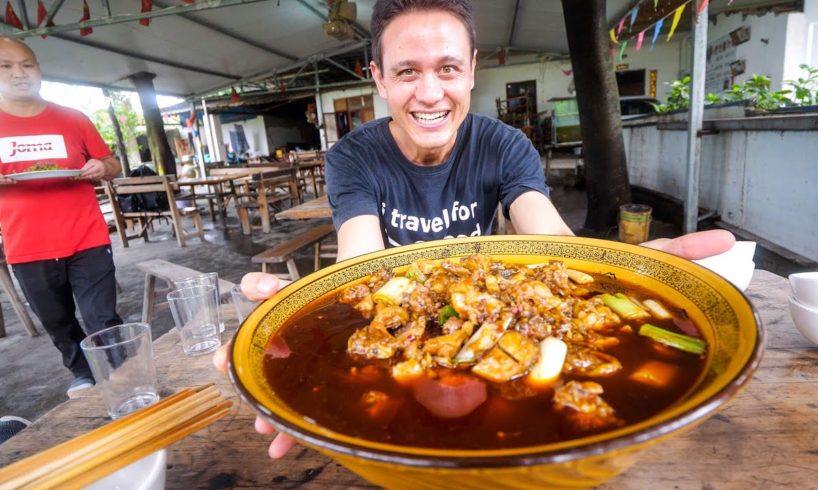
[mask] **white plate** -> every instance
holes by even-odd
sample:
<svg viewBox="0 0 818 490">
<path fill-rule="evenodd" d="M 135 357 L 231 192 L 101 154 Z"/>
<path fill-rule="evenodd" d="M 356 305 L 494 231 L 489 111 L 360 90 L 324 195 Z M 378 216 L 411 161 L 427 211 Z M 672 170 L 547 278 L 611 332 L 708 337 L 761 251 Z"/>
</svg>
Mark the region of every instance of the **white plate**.
<svg viewBox="0 0 818 490">
<path fill-rule="evenodd" d="M 48 170 L 25 172 L 4 175 L 8 178 L 17 181 L 23 181 L 65 177 L 73 177 L 80 174 L 82 170 L 76 169 L 62 169 L 60 170 Z"/>
</svg>

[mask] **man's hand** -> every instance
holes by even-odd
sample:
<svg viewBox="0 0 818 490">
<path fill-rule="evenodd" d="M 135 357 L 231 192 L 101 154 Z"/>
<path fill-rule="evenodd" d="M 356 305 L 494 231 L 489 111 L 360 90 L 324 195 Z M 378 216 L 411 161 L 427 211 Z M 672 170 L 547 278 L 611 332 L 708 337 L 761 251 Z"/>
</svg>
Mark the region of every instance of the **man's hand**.
<svg viewBox="0 0 818 490">
<path fill-rule="evenodd" d="M 96 159 L 89 159 L 81 169 L 81 173 L 75 178 L 81 180 L 88 180 L 92 181 L 103 180 L 109 180 L 117 176 L 122 169 L 117 159 L 111 156 L 107 156 L 100 160 Z"/>
<path fill-rule="evenodd" d="M 241 284 L 242 292 L 249 300 L 260 301 L 269 298 L 289 282 L 279 279 L 273 275 L 261 273 L 250 273 L 243 276 Z M 271 443 L 268 453 L 271 458 L 277 459 L 283 457 L 296 443 L 294 439 L 280 432 Z M 213 362 L 217 369 L 226 374 L 229 354 L 230 343 L 221 347 L 214 355 Z M 262 434 L 274 434 L 276 429 L 257 416 L 255 423 L 255 430 Z"/>
<path fill-rule="evenodd" d="M 691 260 L 696 260 L 720 254 L 731 249 L 736 241 L 735 236 L 730 232 L 726 230 L 709 230 L 707 231 L 695 232 L 672 239 L 662 238 L 640 244 L 646 247 L 663 251 Z"/>
<path fill-rule="evenodd" d="M 16 181 L 12 179 L 7 178 L 5 175 L 0 174 L 0 185 L 11 185 L 16 183 Z"/>
</svg>

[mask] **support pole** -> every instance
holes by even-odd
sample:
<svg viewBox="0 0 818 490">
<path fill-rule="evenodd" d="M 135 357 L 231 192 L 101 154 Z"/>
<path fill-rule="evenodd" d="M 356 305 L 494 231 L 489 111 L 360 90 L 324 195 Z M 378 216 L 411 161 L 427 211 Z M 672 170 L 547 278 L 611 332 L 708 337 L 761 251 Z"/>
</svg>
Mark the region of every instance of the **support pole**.
<svg viewBox="0 0 818 490">
<path fill-rule="evenodd" d="M 127 177 L 130 173 L 131 170 L 129 164 L 127 153 L 127 149 L 124 140 L 119 120 L 116 115 L 110 90 L 105 87 L 102 91 L 108 103 L 107 111 L 115 133 L 118 157 L 123 168 L 123 175 Z"/>
<path fill-rule="evenodd" d="M 328 138 L 326 132 L 326 126 L 320 129 L 323 125 L 324 116 L 320 88 L 321 88 L 317 61 L 314 61 L 315 81 L 315 96 L 317 112 L 316 114 L 318 122 L 319 134 L 323 133 L 324 137 L 322 143 L 323 150 L 328 150 Z"/>
<path fill-rule="evenodd" d="M 160 168 L 165 175 L 176 174 L 175 160 L 166 137 L 161 114 L 158 107 L 154 86 L 152 81 L 156 74 L 146 72 L 139 72 L 129 77 L 138 92 L 146 126 L 146 130 L 151 156 L 158 173 Z"/>
<path fill-rule="evenodd" d="M 708 20 L 708 9 L 706 5 L 700 14 L 696 17 L 696 6 L 694 6 L 693 15 L 693 50 L 688 129 L 687 152 L 686 196 L 684 206 L 684 233 L 690 233 L 696 231 L 698 226 L 698 211 L 701 156 L 701 132 L 703 115 L 705 82 Z"/>
</svg>

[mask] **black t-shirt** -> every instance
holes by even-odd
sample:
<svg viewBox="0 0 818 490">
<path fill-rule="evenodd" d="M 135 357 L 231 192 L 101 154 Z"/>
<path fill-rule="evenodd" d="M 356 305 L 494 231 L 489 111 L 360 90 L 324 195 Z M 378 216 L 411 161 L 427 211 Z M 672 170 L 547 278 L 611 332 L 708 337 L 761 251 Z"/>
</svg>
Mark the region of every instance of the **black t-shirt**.
<svg viewBox="0 0 818 490">
<path fill-rule="evenodd" d="M 336 230 L 348 219 L 362 215 L 374 215 L 380 218 L 384 242 L 387 247 L 437 239 L 490 234 L 497 207 L 501 202 L 506 218 L 513 201 L 522 194 L 534 190 L 548 196 L 539 156 L 524 133 L 495 119 L 470 113 L 458 130 L 455 146 L 446 162 L 435 166 L 421 166 L 413 164 L 402 154 L 388 128 L 389 118 L 380 119 L 366 124 L 343 137 L 326 155 L 326 177 L 328 194 Z"/>
</svg>

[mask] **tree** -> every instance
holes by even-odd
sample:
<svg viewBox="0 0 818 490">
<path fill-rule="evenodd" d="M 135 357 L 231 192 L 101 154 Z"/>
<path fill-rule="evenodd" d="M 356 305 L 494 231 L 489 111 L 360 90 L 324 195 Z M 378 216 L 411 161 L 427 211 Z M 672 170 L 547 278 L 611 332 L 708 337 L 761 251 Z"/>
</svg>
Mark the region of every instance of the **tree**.
<svg viewBox="0 0 818 490">
<path fill-rule="evenodd" d="M 112 101 L 116 116 L 123 134 L 123 139 L 127 147 L 134 147 L 128 150 L 129 156 L 134 153 L 138 156 L 138 147 L 136 143 L 136 137 L 138 136 L 140 127 L 144 127 L 144 121 L 141 115 L 136 112 L 132 105 L 127 92 L 111 91 L 109 95 Z M 107 109 L 98 109 L 91 116 L 92 121 L 105 142 L 112 148 L 116 148 L 117 143 L 115 131 Z M 139 161 L 138 157 L 134 161 Z"/>
<path fill-rule="evenodd" d="M 611 61 L 608 31 L 606 24 L 606 0 L 562 0 L 562 4 L 577 96 L 586 172 L 588 203 L 585 228 L 600 233 L 616 225 L 618 206 L 631 202 L 631 194 L 622 129 L 617 85 Z"/>
</svg>

